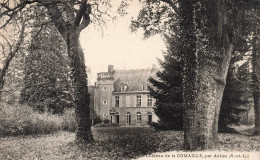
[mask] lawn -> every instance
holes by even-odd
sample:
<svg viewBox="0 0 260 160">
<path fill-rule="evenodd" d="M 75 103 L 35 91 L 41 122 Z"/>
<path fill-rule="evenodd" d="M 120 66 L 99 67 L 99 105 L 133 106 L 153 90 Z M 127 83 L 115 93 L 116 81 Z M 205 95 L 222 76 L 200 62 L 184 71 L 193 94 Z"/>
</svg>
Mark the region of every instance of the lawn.
<svg viewBox="0 0 260 160">
<path fill-rule="evenodd" d="M 154 131 L 149 128 L 144 128 L 134 127 L 130 128 L 124 127 L 112 127 L 110 128 L 94 128 L 93 133 L 95 140 L 94 144 L 89 144 L 85 146 L 79 146 L 74 143 L 75 134 L 70 132 L 58 132 L 53 134 L 36 136 L 28 136 L 8 137 L 0 138 L 0 159 L 127 159 L 136 158 L 156 152 L 161 152 L 177 150 L 182 150 L 183 132 L 179 131 Z M 220 145 L 218 149 L 224 151 L 260 151 L 260 136 L 251 136 L 228 134 L 220 134 L 219 137 Z"/>
</svg>

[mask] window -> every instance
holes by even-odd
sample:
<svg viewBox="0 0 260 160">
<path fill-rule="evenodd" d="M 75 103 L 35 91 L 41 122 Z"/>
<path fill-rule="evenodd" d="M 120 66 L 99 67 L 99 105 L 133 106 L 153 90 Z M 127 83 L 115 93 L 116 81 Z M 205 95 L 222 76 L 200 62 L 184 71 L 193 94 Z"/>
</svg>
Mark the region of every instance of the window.
<svg viewBox="0 0 260 160">
<path fill-rule="evenodd" d="M 126 115 L 127 119 L 127 123 L 128 125 L 131 124 L 131 116 L 129 111 Z"/>
<path fill-rule="evenodd" d="M 108 116 L 107 115 L 105 112 L 103 115 L 104 118 Z"/>
<path fill-rule="evenodd" d="M 126 85 L 122 85 L 121 88 L 122 93 L 124 91 L 126 91 Z"/>
<path fill-rule="evenodd" d="M 107 87 L 105 85 L 103 88 L 103 91 L 107 91 Z"/>
<path fill-rule="evenodd" d="M 102 76 L 107 76 L 109 74 L 107 73 L 101 73 Z"/>
<path fill-rule="evenodd" d="M 137 96 L 136 105 L 137 107 L 141 107 L 141 95 L 139 95 Z"/>
<path fill-rule="evenodd" d="M 137 112 L 137 124 L 141 124 L 141 113 L 139 112 Z"/>
<path fill-rule="evenodd" d="M 106 99 L 105 101 L 104 99 L 103 104 L 106 105 L 107 103 Z"/>
<path fill-rule="evenodd" d="M 119 107 L 119 96 L 115 96 L 115 107 Z"/>
<path fill-rule="evenodd" d="M 147 106 L 150 107 L 152 106 L 152 99 L 151 95 L 148 95 L 147 98 Z"/>
</svg>

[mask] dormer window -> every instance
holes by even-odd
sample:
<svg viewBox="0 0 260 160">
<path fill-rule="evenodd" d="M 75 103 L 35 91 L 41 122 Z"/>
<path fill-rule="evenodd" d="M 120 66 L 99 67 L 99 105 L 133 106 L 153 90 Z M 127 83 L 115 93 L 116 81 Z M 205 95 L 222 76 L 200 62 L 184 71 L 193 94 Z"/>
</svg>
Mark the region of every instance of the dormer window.
<svg viewBox="0 0 260 160">
<path fill-rule="evenodd" d="M 121 88 L 121 92 L 127 91 L 126 90 L 127 86 L 126 85 L 122 85 Z"/>
<path fill-rule="evenodd" d="M 142 85 L 142 90 L 145 91 L 143 90 L 147 90 L 147 85 L 145 84 Z"/>
<path fill-rule="evenodd" d="M 147 86 L 147 82 L 143 82 L 142 85 L 142 89 L 141 87 L 142 91 L 144 91 L 148 89 Z"/>
</svg>

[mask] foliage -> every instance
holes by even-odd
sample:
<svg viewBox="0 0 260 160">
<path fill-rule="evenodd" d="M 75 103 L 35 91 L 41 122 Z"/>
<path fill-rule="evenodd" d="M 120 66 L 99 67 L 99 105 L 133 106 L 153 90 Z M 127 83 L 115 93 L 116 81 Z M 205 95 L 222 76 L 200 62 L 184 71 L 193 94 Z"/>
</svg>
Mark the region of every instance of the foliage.
<svg viewBox="0 0 260 160">
<path fill-rule="evenodd" d="M 62 130 L 70 131 L 74 132 L 76 129 L 76 123 L 75 119 L 74 110 L 70 109 L 65 110 L 64 114 L 62 116 L 58 115 L 54 115 L 49 113 L 43 113 L 41 114 L 32 110 L 32 108 L 25 105 L 15 104 L 9 105 L 6 103 L 1 103 L 0 130 L 0 136 L 12 136 L 25 135 L 44 134 L 48 134 L 56 132 Z"/>
<path fill-rule="evenodd" d="M 71 89 L 69 84 L 68 63 L 68 59 L 66 55 L 66 46 L 60 35 L 52 25 L 48 25 L 42 29 L 30 46 L 29 50 L 29 54 L 25 60 L 25 67 L 24 71 L 25 75 L 24 80 L 24 87 L 21 93 L 21 98 L 20 102 L 25 103 L 31 106 L 35 109 L 42 112 L 47 111 L 51 111 L 56 114 L 59 113 L 63 113 L 64 108 L 73 107 L 73 102 L 72 97 L 70 93 Z M 37 32 L 36 28 L 34 31 Z"/>
<path fill-rule="evenodd" d="M 166 39 L 166 43 L 168 47 L 167 51 L 164 55 L 164 61 L 160 61 L 163 71 L 159 72 L 158 76 L 160 80 L 151 79 L 151 83 L 155 87 L 151 88 L 151 93 L 157 101 L 156 104 L 155 112 L 160 119 L 160 123 L 152 123 L 151 126 L 163 129 L 173 129 L 173 126 L 178 126 L 178 123 L 182 129 L 183 121 L 183 108 L 181 107 L 182 99 L 182 93 L 181 89 L 182 81 L 182 68 L 180 60 L 182 57 L 178 55 L 178 43 L 179 25 L 177 13 L 179 11 L 174 10 L 170 4 L 164 3 L 157 0 L 147 0 L 139 14 L 138 18 L 132 22 L 131 27 L 134 32 L 139 28 L 143 28 L 145 32 L 143 36 L 149 37 L 155 34 L 163 34 Z M 248 30 L 243 29 L 250 20 L 244 17 L 240 17 L 240 19 L 232 19 L 233 23 L 237 25 L 235 29 L 236 35 L 235 36 L 236 41 L 231 64 L 234 66 L 236 62 L 243 60 L 245 52 L 249 50 L 246 44 L 246 41 L 243 35 L 248 34 Z M 220 120 L 233 118 L 232 116 L 239 118 L 238 114 L 243 112 L 245 110 L 241 109 L 241 112 L 237 113 L 232 112 L 224 113 L 220 113 Z M 242 87 L 240 82 L 236 81 L 229 76 L 228 77 L 227 81 L 231 81 L 241 86 L 237 91 L 237 93 L 249 93 L 243 91 L 248 89 L 246 85 Z M 233 94 L 233 97 L 229 96 L 223 100 L 226 101 L 233 101 L 238 98 L 237 104 L 243 105 L 239 99 L 241 98 L 241 94 Z M 230 16 L 236 17 L 239 15 L 244 15 L 245 10 L 239 10 L 238 7 L 233 10 Z M 221 109 L 221 112 L 229 110 L 230 111 L 234 109 L 238 110 L 239 107 L 229 105 L 229 108 L 225 105 L 222 106 L 227 109 Z M 181 103 L 176 108 L 172 107 L 174 103 Z M 241 0 L 237 6 L 241 6 L 244 4 Z M 198 48 L 203 48 L 201 44 L 198 43 Z M 166 32 L 172 38 L 165 36 Z M 225 96 L 229 94 L 227 88 Z M 233 73 L 234 68 L 229 71 Z M 222 121 L 221 123 L 220 127 L 223 127 Z M 181 100 L 176 101 L 177 97 Z M 244 74 L 239 71 L 239 74 Z M 239 20 L 239 23 L 235 22 Z"/>
<path fill-rule="evenodd" d="M 93 120 L 93 125 L 99 124 L 102 123 L 102 119 L 98 118 L 100 117 L 95 117 Z"/>
<path fill-rule="evenodd" d="M 110 122 L 110 120 L 108 119 L 104 119 L 103 122 L 105 124 L 109 124 Z"/>
<path fill-rule="evenodd" d="M 9 22 L 9 28 L 0 28 L 0 62 L 0 101 L 4 101 L 10 103 L 17 102 L 19 97 L 17 93 L 21 90 L 23 76 L 22 71 L 24 59 L 24 46 L 26 45 L 26 41 L 27 37 L 26 36 L 28 33 L 27 29 L 28 25 L 25 21 L 25 18 L 23 17 L 21 11 L 14 16 L 16 18 Z"/>
<path fill-rule="evenodd" d="M 177 50 L 176 39 L 167 37 L 168 50 L 164 55 L 164 61 L 161 60 L 159 61 L 162 67 L 162 71 L 157 72 L 157 78 L 150 78 L 149 80 L 153 87 L 149 87 L 151 95 L 156 99 L 155 106 L 154 110 L 156 115 L 160 118 L 158 123 L 150 123 L 154 128 L 170 130 L 171 129 L 176 129 L 178 130 L 183 128 L 183 110 L 182 83 L 182 63 L 178 57 L 176 52 Z"/>
<path fill-rule="evenodd" d="M 83 146 L 79 146 L 74 144 L 75 133 L 61 132 L 49 135 L 43 135 L 35 137 L 30 136 L 22 137 L 10 137 L 0 138 L 2 148 L 0 158 L 3 159 L 30 159 L 34 158 L 41 159 L 58 159 L 134 159 L 139 157 L 154 158 L 145 156 L 156 152 L 178 151 L 180 153 L 183 143 L 183 132 L 177 131 L 160 131 L 154 132 L 151 128 L 129 127 L 119 127 L 117 128 L 93 128 L 93 135 L 96 140 L 94 143 Z M 224 134 L 219 134 L 220 144 L 216 150 L 225 151 L 239 151 L 243 152 L 250 151 L 260 151 L 260 136 L 249 137 L 244 135 Z M 164 156 L 167 153 L 163 153 Z"/>
<path fill-rule="evenodd" d="M 98 128 L 107 127 L 118 127 L 121 125 L 114 123 L 101 123 L 94 125 L 94 128 Z"/>
<path fill-rule="evenodd" d="M 252 89 L 252 94 L 254 103 L 255 121 L 255 130 L 254 135 L 260 135 L 260 51 L 259 53 L 260 45 L 260 38 L 259 19 L 258 21 L 260 14 L 260 5 L 259 1 L 255 1 L 257 2 L 254 5 L 254 9 L 252 13 L 251 11 L 252 25 L 252 42 L 251 40 L 252 48 L 252 53 L 251 51 L 252 57 L 251 63 L 252 67 L 252 82 L 253 80 Z"/>
<path fill-rule="evenodd" d="M 144 31 L 144 38 L 148 38 L 156 34 L 169 35 L 175 34 L 175 36 L 179 28 L 178 25 L 178 16 L 173 8 L 167 3 L 165 3 L 160 0 L 144 0 L 144 3 L 142 8 L 137 18 L 138 19 L 132 20 L 130 27 L 133 32 L 135 32 L 139 29 L 142 28 Z M 176 2 L 175 0 L 174 3 Z"/>
<path fill-rule="evenodd" d="M 87 76 L 83 51 L 80 45 L 80 40 L 79 40 L 81 31 L 87 27 L 90 23 L 96 20 L 100 23 L 97 24 L 103 24 L 104 20 L 102 15 L 107 14 L 105 9 L 105 13 L 98 9 L 104 6 L 110 7 L 110 0 L 90 1 L 85 0 L 77 1 L 73 0 L 63 1 L 55 1 L 50 2 L 45 0 L 37 0 L 33 1 L 27 0 L 19 1 L 14 3 L 10 3 L 10 0 L 5 1 L 0 3 L 0 16 L 4 21 L 0 28 L 4 28 L 10 21 L 18 11 L 22 11 L 35 6 L 39 6 L 43 8 L 43 19 L 48 19 L 49 18 L 65 42 L 70 63 L 69 64 L 71 75 L 70 77 L 72 82 L 72 94 L 74 99 L 76 118 L 78 126 L 77 129 L 77 137 L 76 139 L 82 142 L 88 142 L 93 141 L 93 138 L 91 132 L 90 109 L 89 104 L 89 100 Z M 53 107 L 48 104 L 54 103 L 55 105 L 57 99 L 49 99 L 48 102 L 44 102 L 40 101 L 40 107 L 45 106 L 53 109 Z M 43 96 L 49 97 L 56 92 L 49 88 L 45 88 L 45 90 L 50 90 L 51 93 Z M 47 80 L 53 83 L 57 80 L 48 76 Z M 60 109 L 56 112 L 61 112 L 62 109 Z M 27 20 L 32 21 L 30 18 Z M 57 95 L 52 95 L 55 97 Z M 53 86 L 50 88 L 54 88 Z"/>
<path fill-rule="evenodd" d="M 172 129 L 178 129 L 178 130 L 183 128 L 183 114 L 182 81 L 182 72 L 183 68 L 180 56 L 178 50 L 178 35 L 177 37 L 179 31 L 177 10 L 174 9 L 170 4 L 162 2 L 159 0 L 146 0 L 145 3 L 136 20 L 133 20 L 130 27 L 132 31 L 136 31 L 141 27 L 144 31 L 144 37 L 148 38 L 156 34 L 160 34 L 164 36 L 165 42 L 167 46 L 167 51 L 163 55 L 165 60 L 159 60 L 162 70 L 157 73 L 157 79 L 151 78 L 149 80 L 153 87 L 149 87 L 151 94 L 156 100 L 154 111 L 159 118 L 159 123 L 152 123 L 149 125 L 157 129 L 169 130 Z"/>
<path fill-rule="evenodd" d="M 67 108 L 65 109 L 63 114 L 59 116 L 60 118 L 61 116 L 62 120 L 61 126 L 62 130 L 73 132 L 77 131 L 76 130 L 76 126 L 77 126 L 76 120 L 75 109 L 73 108 Z"/>
<path fill-rule="evenodd" d="M 220 113 L 219 118 L 219 131 L 222 132 L 230 132 L 234 131 L 228 126 L 233 125 L 240 125 L 241 115 L 246 112 L 250 109 L 250 105 L 249 104 L 251 95 L 249 91 L 250 89 L 249 84 L 250 76 L 248 68 L 248 63 L 244 63 L 244 64 L 238 67 L 236 72 L 235 73 L 236 68 L 234 66 L 230 68 L 227 77 L 227 81 L 223 95 L 223 96 Z"/>
<path fill-rule="evenodd" d="M 255 20 L 252 19 L 252 12 L 251 7 L 255 5 L 255 1 L 245 2 L 247 1 L 238 1 L 238 3 L 233 4 L 232 10 L 229 14 L 230 18 L 230 23 L 234 25 L 234 50 L 232 54 L 231 62 L 229 70 L 227 77 L 227 81 L 224 92 L 222 102 L 219 120 L 219 128 L 221 132 L 233 132 L 227 125 L 238 125 L 240 122 L 242 114 L 247 112 L 250 108 L 249 102 L 252 97 L 250 93 L 251 89 L 250 88 L 251 79 L 250 81 L 250 56 L 249 51 L 250 53 L 251 47 L 249 41 L 251 35 L 251 31 L 254 26 Z"/>
</svg>

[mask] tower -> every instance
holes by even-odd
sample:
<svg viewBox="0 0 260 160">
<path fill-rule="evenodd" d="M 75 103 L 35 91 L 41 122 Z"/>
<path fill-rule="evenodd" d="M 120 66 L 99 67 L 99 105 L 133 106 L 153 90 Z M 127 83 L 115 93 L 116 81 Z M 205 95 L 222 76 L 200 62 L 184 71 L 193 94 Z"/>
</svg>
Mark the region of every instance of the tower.
<svg viewBox="0 0 260 160">
<path fill-rule="evenodd" d="M 113 82 L 114 78 L 113 80 L 114 69 L 113 65 L 108 65 L 108 72 L 101 72 L 97 74 L 97 79 L 95 95 L 95 99 L 96 111 L 99 115 L 102 120 L 110 120 L 111 122 L 111 118 L 109 114 L 109 110 L 111 109 L 112 105 L 112 92 L 114 91 Z"/>
</svg>

